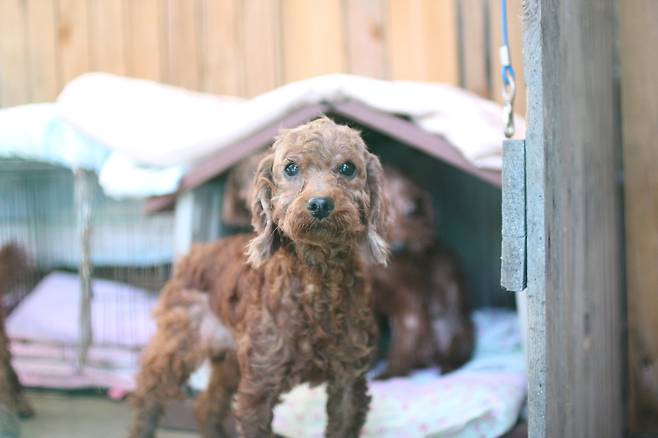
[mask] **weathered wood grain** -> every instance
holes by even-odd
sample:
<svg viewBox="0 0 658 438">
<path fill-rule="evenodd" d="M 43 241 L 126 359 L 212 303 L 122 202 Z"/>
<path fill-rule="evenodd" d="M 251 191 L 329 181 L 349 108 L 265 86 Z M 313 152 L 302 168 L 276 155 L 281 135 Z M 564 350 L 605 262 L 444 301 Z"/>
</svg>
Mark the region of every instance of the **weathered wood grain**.
<svg viewBox="0 0 658 438">
<path fill-rule="evenodd" d="M 525 149 L 525 142 L 521 140 L 506 140 L 503 144 L 502 195 L 502 225 L 501 272 L 501 286 L 510 292 L 522 292 L 527 286 L 526 253 L 526 245 L 527 235 L 526 224 Z"/>
<path fill-rule="evenodd" d="M 624 180 L 626 249 L 629 367 L 629 428 L 632 433 L 658 434 L 658 295 L 658 271 L 655 266 L 658 255 L 658 85 L 655 80 L 658 69 L 658 59 L 655 55 L 658 44 L 658 28 L 655 23 L 658 16 L 658 2 L 649 0 L 619 2 L 620 18 L 621 69 L 622 87 Z"/>
<path fill-rule="evenodd" d="M 29 98 L 27 75 L 27 46 L 24 20 L 25 16 L 25 3 L 20 0 L 1 0 L 0 5 L 0 28 L 2 32 L 0 39 L 0 106 L 11 106 L 26 102 Z"/>
<path fill-rule="evenodd" d="M 57 52 L 59 75 L 61 86 L 65 86 L 69 81 L 82 74 L 89 71 L 91 67 L 90 62 L 88 10 L 86 0 L 60 0 L 56 3 L 57 7 Z"/>
<path fill-rule="evenodd" d="M 287 82 L 326 73 L 347 72 L 381 78 L 422 80 L 460 83 L 483 96 L 487 93 L 487 76 L 492 69 L 488 64 L 488 47 L 484 46 L 489 19 L 486 15 L 485 0 L 177 0 L 0 0 L 3 24 L 0 28 L 0 57 L 4 67 L 0 89 L 6 97 L 2 100 L 17 104 L 35 100 L 51 100 L 69 80 L 84 72 L 98 70 L 170 83 L 201 91 L 244 96 L 254 96 Z M 459 35 L 464 51 L 460 68 Z"/>
<path fill-rule="evenodd" d="M 391 79 L 400 79 L 444 82 L 457 85 L 459 81 L 457 43 L 458 27 L 456 21 L 457 15 L 455 2 L 448 0 L 389 0 L 389 18 L 388 47 L 391 66 Z"/>
<path fill-rule="evenodd" d="M 243 55 L 244 61 L 245 83 L 244 96 L 251 97 L 266 92 L 282 84 L 282 77 L 281 0 L 243 0 L 242 19 L 244 36 Z"/>
<path fill-rule="evenodd" d="M 527 147 L 528 227 L 529 385 L 529 437 L 623 437 L 622 356 L 622 264 L 620 218 L 620 192 L 618 184 L 620 136 L 619 115 L 615 97 L 615 0 L 533 0 L 527 2 L 529 16 L 525 38 L 525 71 L 529 87 Z"/>
<path fill-rule="evenodd" d="M 200 29 L 201 37 L 200 59 L 201 67 L 201 80 L 200 89 L 209 92 L 228 95 L 242 95 L 244 91 L 244 65 L 242 57 L 242 46 L 243 30 L 240 22 L 241 14 L 241 2 L 237 0 L 202 0 L 201 25 Z"/>
<path fill-rule="evenodd" d="M 460 0 L 459 4 L 460 22 L 460 39 L 461 43 L 459 47 L 461 60 L 460 85 L 465 88 L 483 97 L 490 97 L 491 91 L 489 64 L 490 55 L 489 38 L 488 0 Z"/>
<path fill-rule="evenodd" d="M 124 21 L 124 4 L 122 0 L 88 0 L 90 60 L 90 66 L 92 70 L 124 75 L 127 71 L 125 50 L 126 46 Z"/>
<path fill-rule="evenodd" d="M 388 78 L 388 64 L 386 55 L 387 31 L 386 25 L 387 21 L 387 9 L 385 0 L 347 0 L 345 4 L 346 48 L 347 52 L 347 68 L 350 73 L 379 78 Z"/>
<path fill-rule="evenodd" d="M 56 50 L 56 23 L 55 6 L 53 2 L 45 2 L 41 0 L 26 0 L 27 51 L 27 74 L 29 101 L 34 102 L 42 102 L 54 100 L 60 90 L 61 85 L 58 75 L 58 62 Z"/>
<path fill-rule="evenodd" d="M 161 80 L 163 77 L 166 42 L 164 24 L 164 9 L 163 0 L 130 0 L 124 2 L 125 15 L 124 30 L 126 41 L 126 63 L 127 73 L 131 76 L 146 79 Z"/>
<path fill-rule="evenodd" d="M 165 0 L 165 16 L 165 59 L 164 80 L 171 84 L 191 89 L 199 89 L 201 81 L 200 71 L 201 67 L 200 38 L 199 26 L 201 15 L 200 11 L 201 7 L 200 0 L 188 0 L 184 1 L 174 0 Z"/>
<path fill-rule="evenodd" d="M 346 68 L 345 43 L 345 31 L 343 23 L 343 3 L 338 0 L 318 0 L 311 2 L 304 0 L 282 0 L 282 23 L 284 82 L 290 82 L 322 74 L 344 72 Z"/>
</svg>

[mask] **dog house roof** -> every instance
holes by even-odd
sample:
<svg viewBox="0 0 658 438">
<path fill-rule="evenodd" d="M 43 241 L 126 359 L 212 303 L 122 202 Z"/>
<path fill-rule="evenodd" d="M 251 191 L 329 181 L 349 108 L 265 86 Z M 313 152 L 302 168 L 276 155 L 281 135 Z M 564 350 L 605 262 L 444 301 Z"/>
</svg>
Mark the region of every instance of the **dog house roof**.
<svg viewBox="0 0 658 438">
<path fill-rule="evenodd" d="M 178 194 L 196 188 L 227 170 L 241 160 L 271 142 L 280 129 L 295 127 L 323 114 L 335 115 L 352 121 L 356 124 L 383 134 L 393 139 L 443 161 L 490 184 L 499 187 L 501 183 L 501 173 L 497 171 L 480 168 L 469 161 L 445 138 L 429 133 L 416 125 L 400 117 L 382 112 L 355 101 L 345 101 L 336 103 L 323 103 L 307 105 L 288 114 L 276 122 L 272 123 L 248 137 L 225 147 L 188 171 L 184 177 L 176 194 L 152 198 L 147 203 L 147 211 L 152 212 L 164 210 L 172 206 Z"/>
</svg>

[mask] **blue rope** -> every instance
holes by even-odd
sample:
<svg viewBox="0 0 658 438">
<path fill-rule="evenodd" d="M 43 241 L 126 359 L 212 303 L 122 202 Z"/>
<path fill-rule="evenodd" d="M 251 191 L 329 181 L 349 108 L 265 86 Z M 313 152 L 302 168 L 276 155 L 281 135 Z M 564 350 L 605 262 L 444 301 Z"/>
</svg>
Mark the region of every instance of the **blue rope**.
<svg viewBox="0 0 658 438">
<path fill-rule="evenodd" d="M 502 37 L 503 45 L 509 53 L 509 35 L 508 31 L 507 8 L 507 0 L 501 0 L 502 33 Z M 505 85 L 509 85 L 509 77 L 516 79 L 514 70 L 511 64 L 511 55 L 509 61 L 506 65 L 502 65 L 501 73 L 503 82 Z"/>
</svg>

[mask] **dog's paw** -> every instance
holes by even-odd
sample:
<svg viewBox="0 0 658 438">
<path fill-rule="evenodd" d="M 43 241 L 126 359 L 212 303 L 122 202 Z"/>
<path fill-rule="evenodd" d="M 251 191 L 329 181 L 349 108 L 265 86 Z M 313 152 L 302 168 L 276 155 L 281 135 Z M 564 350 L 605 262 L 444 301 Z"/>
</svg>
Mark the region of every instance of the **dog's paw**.
<svg viewBox="0 0 658 438">
<path fill-rule="evenodd" d="M 18 403 L 17 409 L 17 413 L 20 418 L 28 418 L 33 416 L 34 414 L 34 410 L 31 405 L 25 398 L 21 397 Z"/>
</svg>

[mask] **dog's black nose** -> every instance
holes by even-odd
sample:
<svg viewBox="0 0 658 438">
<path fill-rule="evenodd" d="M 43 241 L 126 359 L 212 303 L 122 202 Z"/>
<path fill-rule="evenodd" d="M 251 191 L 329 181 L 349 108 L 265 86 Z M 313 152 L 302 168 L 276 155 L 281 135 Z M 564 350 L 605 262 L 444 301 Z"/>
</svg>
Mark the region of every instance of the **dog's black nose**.
<svg viewBox="0 0 658 438">
<path fill-rule="evenodd" d="M 317 197 L 309 200 L 307 207 L 312 216 L 318 219 L 323 219 L 329 216 L 334 207 L 333 199 L 326 197 Z"/>
<path fill-rule="evenodd" d="M 397 255 L 401 254 L 405 252 L 407 248 L 404 242 L 393 242 L 390 246 L 390 247 L 392 254 Z"/>
</svg>

